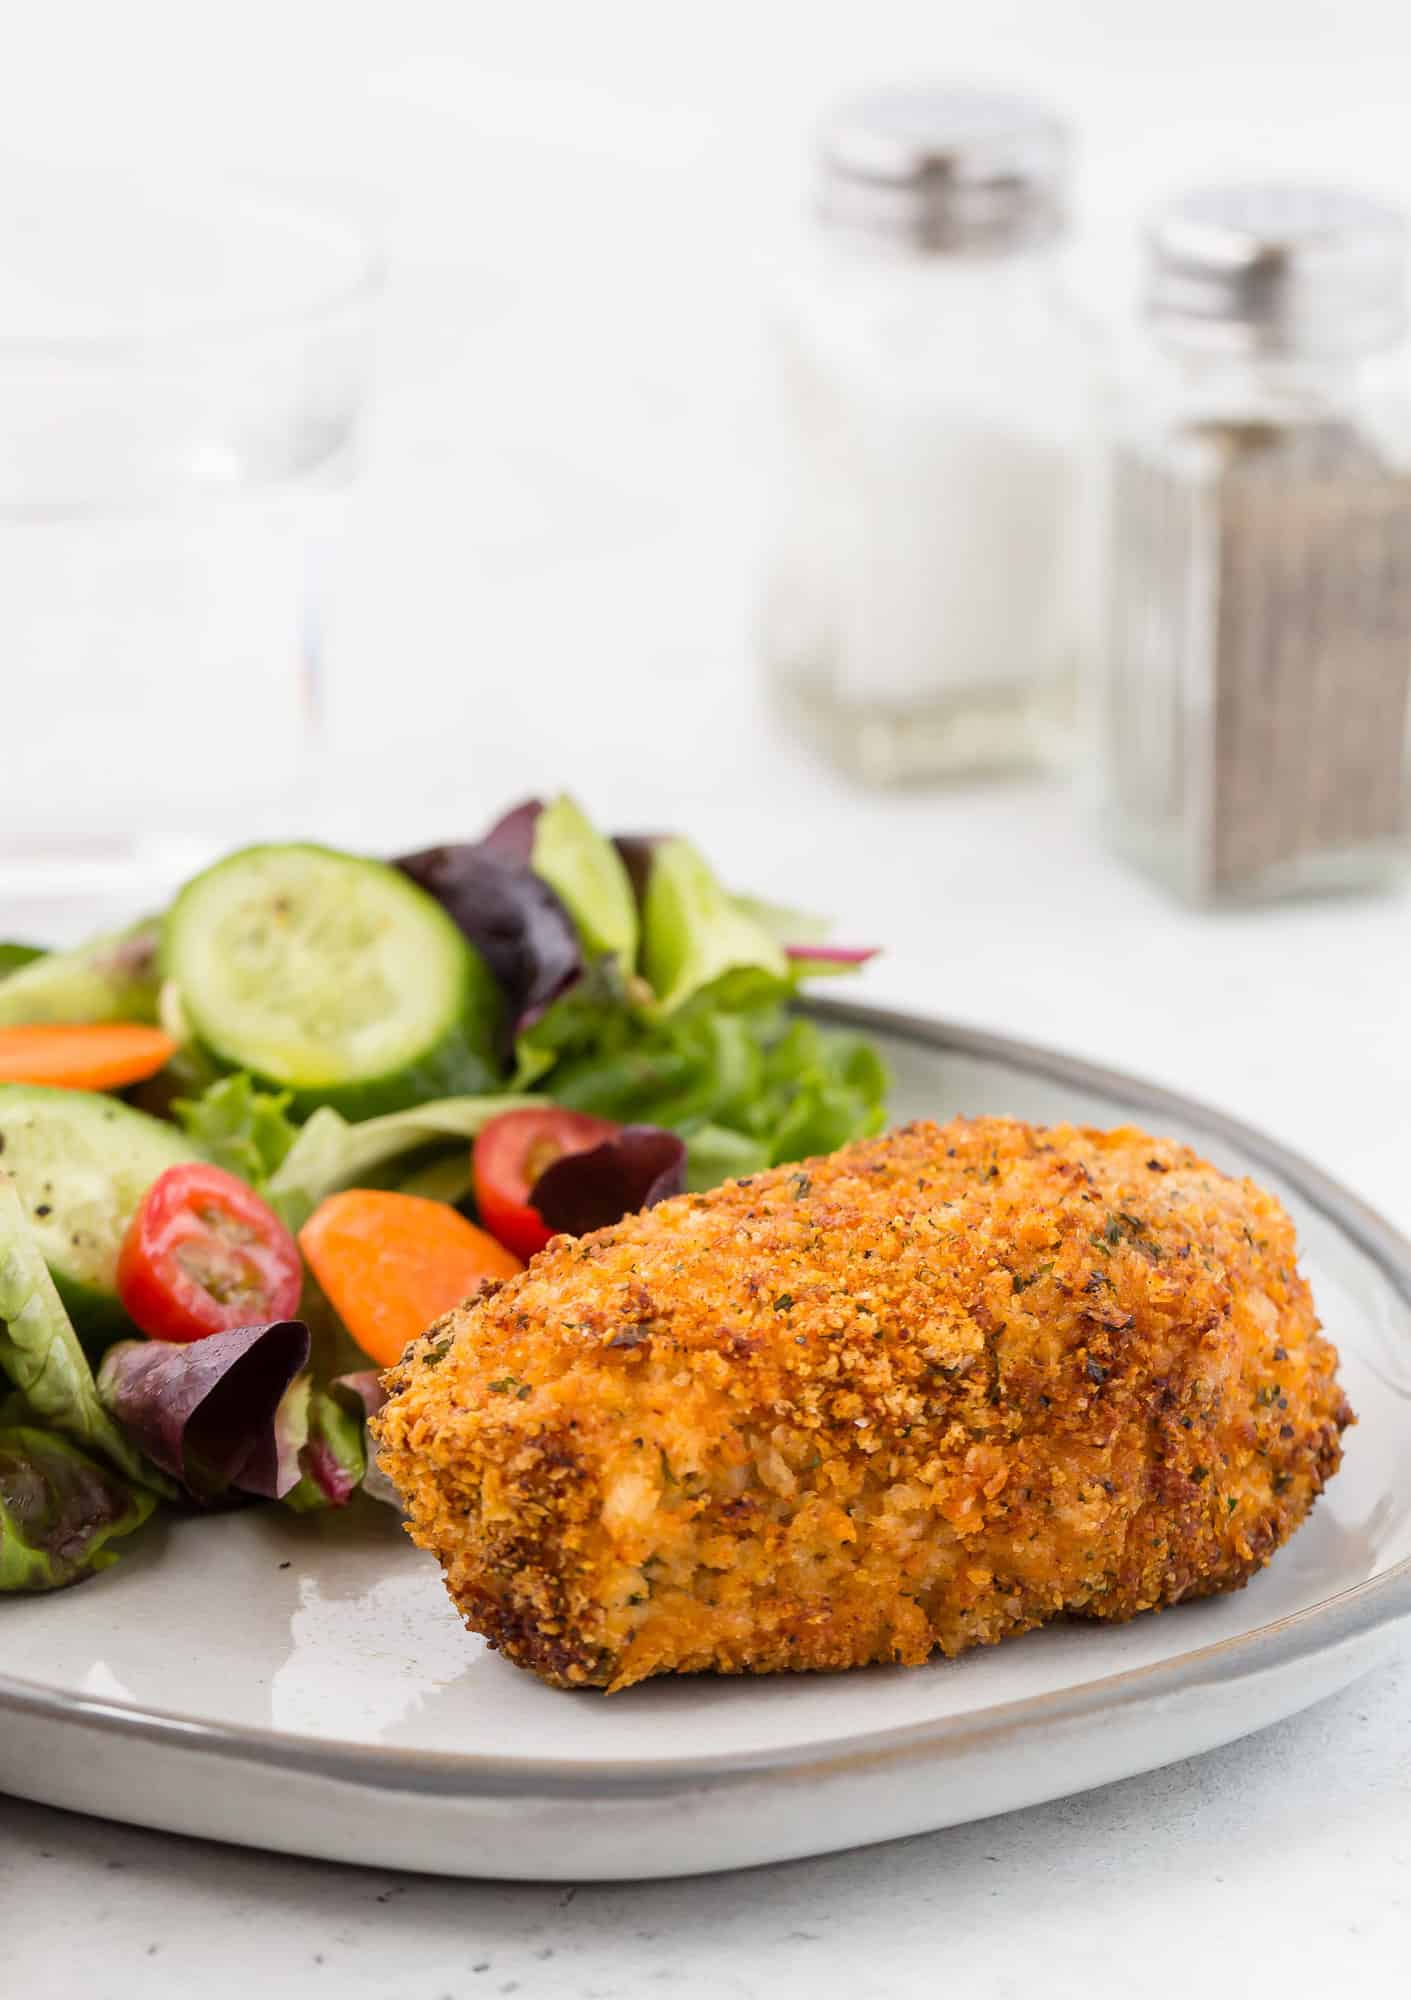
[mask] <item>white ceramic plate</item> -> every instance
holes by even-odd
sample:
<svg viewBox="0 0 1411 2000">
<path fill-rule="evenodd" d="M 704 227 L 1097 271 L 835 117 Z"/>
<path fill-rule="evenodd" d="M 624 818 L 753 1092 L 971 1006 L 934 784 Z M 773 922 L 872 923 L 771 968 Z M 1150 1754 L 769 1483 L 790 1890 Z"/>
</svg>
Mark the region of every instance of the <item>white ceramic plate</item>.
<svg viewBox="0 0 1411 2000">
<path fill-rule="evenodd" d="M 394 1515 L 363 1498 L 343 1516 L 296 1519 L 273 1507 L 157 1528 L 112 1570 L 66 1594 L 0 1603 L 0 1787 L 38 1800 L 156 1827 L 316 1856 L 453 1874 L 545 1879 L 636 1878 L 755 1864 L 915 1833 L 1081 1790 L 1223 1744 L 1338 1689 L 1382 1658 L 1392 1623 L 1411 1614 L 1411 1246 L 1349 1194 L 1260 1135 L 1172 1094 L 1044 1051 L 943 1025 L 853 1007 L 818 1009 L 879 1034 L 896 1066 L 898 1116 L 1004 1112 L 1037 1121 L 1135 1122 L 1194 1144 L 1227 1169 L 1257 1175 L 1290 1205 L 1323 1319 L 1343 1352 L 1345 1381 L 1361 1422 L 1348 1436 L 1346 1464 L 1301 1534 L 1247 1590 L 1113 1628 L 1075 1623 L 917 1670 L 875 1669 L 834 1676 L 655 1681 L 614 1697 L 551 1691 L 499 1659 L 458 1625 L 431 1561 L 410 1548 Z"/>
</svg>

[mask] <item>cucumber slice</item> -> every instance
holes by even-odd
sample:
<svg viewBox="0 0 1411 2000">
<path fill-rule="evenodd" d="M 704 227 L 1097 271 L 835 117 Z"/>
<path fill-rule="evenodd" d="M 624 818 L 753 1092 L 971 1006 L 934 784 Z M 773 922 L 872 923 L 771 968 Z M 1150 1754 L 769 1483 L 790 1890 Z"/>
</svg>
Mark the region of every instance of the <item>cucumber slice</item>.
<svg viewBox="0 0 1411 2000">
<path fill-rule="evenodd" d="M 431 1097 L 482 1093 L 494 1083 L 501 1000 L 485 963 L 437 903 L 400 871 L 378 862 L 312 845 L 265 845 L 242 850 L 202 873 L 181 891 L 168 916 L 161 960 L 195 1038 L 223 1064 L 292 1093 L 297 1111 L 328 1103 L 353 1119 L 401 1109 Z"/>
<path fill-rule="evenodd" d="M 169 1167 L 202 1157 L 176 1128 L 159 1122 L 108 1095 L 30 1085 L 0 1084 L 0 1167 L 12 1177 L 41 1251 L 84 1345 L 95 1350 L 130 1326 L 117 1300 L 116 1258 L 127 1225 L 147 1187 Z"/>
</svg>

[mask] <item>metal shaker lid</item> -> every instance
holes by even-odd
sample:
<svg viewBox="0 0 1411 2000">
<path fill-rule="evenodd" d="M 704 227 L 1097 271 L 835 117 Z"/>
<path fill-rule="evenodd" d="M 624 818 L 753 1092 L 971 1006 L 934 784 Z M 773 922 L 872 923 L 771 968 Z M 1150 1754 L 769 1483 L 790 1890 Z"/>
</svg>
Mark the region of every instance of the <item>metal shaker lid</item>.
<svg viewBox="0 0 1411 2000">
<path fill-rule="evenodd" d="M 1214 188 L 1189 195 L 1157 213 L 1149 227 L 1145 311 L 1155 330 L 1175 343 L 1227 350 L 1309 355 L 1366 353 L 1395 343 L 1406 330 L 1407 225 L 1398 209 L 1355 194 L 1314 187 L 1247 186 Z"/>
<path fill-rule="evenodd" d="M 828 225 L 885 237 L 925 251 L 1001 249 L 1045 241 L 1063 230 L 1070 145 L 1064 124 L 1042 106 L 1021 97 L 957 87 L 906 87 L 873 90 L 842 100 L 825 120 L 819 139 L 820 213 Z"/>
</svg>

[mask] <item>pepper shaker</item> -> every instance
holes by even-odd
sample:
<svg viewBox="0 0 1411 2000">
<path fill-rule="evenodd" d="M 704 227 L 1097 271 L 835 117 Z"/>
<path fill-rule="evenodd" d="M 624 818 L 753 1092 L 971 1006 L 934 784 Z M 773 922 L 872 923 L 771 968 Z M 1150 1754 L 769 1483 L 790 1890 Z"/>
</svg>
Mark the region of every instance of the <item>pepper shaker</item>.
<svg viewBox="0 0 1411 2000">
<path fill-rule="evenodd" d="M 1061 122 L 1028 100 L 954 88 L 877 90 L 839 105 L 822 130 L 816 229 L 782 291 L 778 347 L 782 472 L 778 537 L 762 616 L 765 669 L 793 716 L 850 771 L 881 784 L 1042 764 L 1061 751 L 1069 718 L 1080 607 L 1075 472 L 1092 377 L 1086 335 L 1066 305 L 1055 271 L 1064 229 L 1069 143 Z"/>
<path fill-rule="evenodd" d="M 1149 232 L 1145 349 L 1115 398 L 1107 481 L 1107 641 L 1101 700 L 1106 824 L 1120 849 L 1193 903 L 1240 902 L 1376 884 L 1404 870 L 1408 854 L 1408 695 L 1411 691 L 1411 405 L 1406 350 L 1406 224 L 1394 208 L 1334 190 L 1254 187 L 1207 190 L 1158 214 Z"/>
</svg>

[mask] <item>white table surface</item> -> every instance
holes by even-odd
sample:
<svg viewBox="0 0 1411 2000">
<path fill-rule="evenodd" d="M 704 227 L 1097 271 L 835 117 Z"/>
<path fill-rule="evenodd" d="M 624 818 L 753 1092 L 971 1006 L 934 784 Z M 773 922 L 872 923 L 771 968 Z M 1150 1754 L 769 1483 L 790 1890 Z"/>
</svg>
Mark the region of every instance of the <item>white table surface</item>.
<svg viewBox="0 0 1411 2000">
<path fill-rule="evenodd" d="M 763 714 L 752 687 L 750 623 L 763 508 L 758 451 L 763 385 L 755 261 L 791 210 L 810 124 L 826 97 L 860 81 L 928 74 L 990 78 L 1052 94 L 1083 128 L 1078 271 L 1090 301 L 1119 298 L 1136 211 L 1191 175 L 1289 170 L 1411 194 L 1405 134 L 1406 9 L 1396 0 L 1188 0 L 1177 15 L 1124 0 L 1004 0 L 962 11 L 917 0 L 729 0 L 695 13 L 623 0 L 466 9 L 463 0 L 250 0 L 225 27 L 177 0 L 32 9 L 0 72 L 5 144 L 27 158 L 262 181 L 367 220 L 388 242 L 393 269 L 368 458 L 332 632 L 328 758 L 284 821 L 367 843 L 469 831 L 515 795 L 569 783 L 609 823 L 687 827 L 740 885 L 836 913 L 840 934 L 888 947 L 865 990 L 1102 1057 L 1211 1098 L 1304 1149 L 1411 1230 L 1411 903 L 1406 898 L 1209 919 L 1183 914 L 1104 856 L 1063 792 L 1006 787 L 879 802 L 824 780 Z M 398 1878 L 183 1842 L 0 1799 L 0 1995 L 90 2000 L 338 1995 L 340 2000 L 472 2000 L 478 1995 L 765 2000 L 791 1995 L 1142 1996 L 1404 1994 L 1411 1979 L 1411 1649 L 1395 1667 L 1245 1744 L 1081 1798 L 902 1844 L 739 1876 L 578 1891 Z M 93 888 L 0 910 L 0 934 L 76 930 L 90 913 Z"/>
<path fill-rule="evenodd" d="M 1169 1996 L 1281 2000 L 1306 1994 L 1404 1995 L 1411 1920 L 1411 1662 L 1405 1660 L 1304 1715 L 1218 1753 L 1073 1799 L 949 1832 L 773 1869 L 639 1886 L 474 1884 L 342 1869 L 169 1839 L 0 1801 L 0 1882 L 6 1994 L 94 2000 L 181 1994 L 211 2000 L 260 1995 L 361 2000 L 481 2000 L 517 1993 L 529 2000 L 774 2000 L 793 1994 L 888 2000 L 896 1996 Z"/>
</svg>

